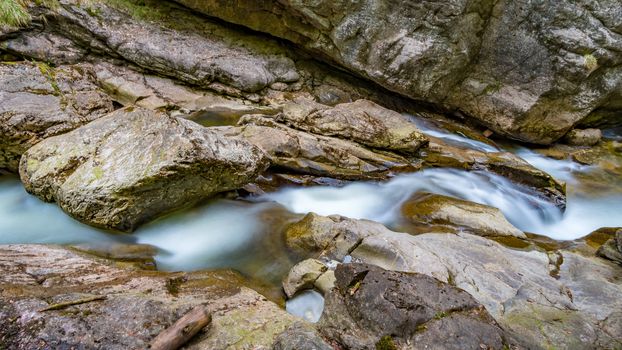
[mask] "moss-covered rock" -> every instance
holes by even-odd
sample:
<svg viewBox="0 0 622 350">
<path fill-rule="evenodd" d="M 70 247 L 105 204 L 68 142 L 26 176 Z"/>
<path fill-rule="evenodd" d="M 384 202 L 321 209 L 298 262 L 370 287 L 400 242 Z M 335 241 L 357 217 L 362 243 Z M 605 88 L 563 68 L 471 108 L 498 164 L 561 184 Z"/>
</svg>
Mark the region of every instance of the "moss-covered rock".
<svg viewBox="0 0 622 350">
<path fill-rule="evenodd" d="M 29 150 L 22 158 L 19 175 L 28 191 L 47 201 L 56 201 L 68 214 L 90 225 L 124 231 L 131 231 L 141 224 L 160 215 L 203 199 L 220 192 L 236 189 L 253 180 L 268 165 L 263 152 L 245 141 L 229 138 L 189 121 L 142 109 L 130 107 L 115 112 L 70 133 L 48 139 Z"/>
<path fill-rule="evenodd" d="M 525 234 L 508 222 L 499 209 L 485 205 L 436 194 L 418 194 L 413 198 L 404 203 L 402 207 L 402 215 L 408 220 L 415 225 L 435 225 L 448 226 L 456 231 L 464 231 L 478 235 L 487 236 L 510 236 L 520 238 L 526 238 Z"/>
</svg>

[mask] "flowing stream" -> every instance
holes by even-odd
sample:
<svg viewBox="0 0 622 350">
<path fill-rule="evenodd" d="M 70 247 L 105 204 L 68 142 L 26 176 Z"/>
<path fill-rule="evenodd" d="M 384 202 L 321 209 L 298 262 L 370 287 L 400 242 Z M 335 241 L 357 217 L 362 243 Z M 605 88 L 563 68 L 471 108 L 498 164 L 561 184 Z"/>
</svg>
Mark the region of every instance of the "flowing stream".
<svg viewBox="0 0 622 350">
<path fill-rule="evenodd" d="M 134 235 L 113 234 L 84 225 L 67 216 L 56 205 L 43 202 L 27 194 L 16 177 L 0 176 L 0 244 L 19 243 L 51 243 L 64 244 L 87 243 L 140 243 L 156 246 L 159 250 L 156 260 L 159 270 L 195 270 L 207 268 L 233 268 L 248 276 L 277 285 L 291 265 L 281 237 L 269 226 L 275 223 L 264 218 L 313 212 L 323 215 L 338 214 L 354 218 L 363 218 L 382 222 L 391 228 L 399 219 L 399 209 L 402 203 L 418 192 L 430 192 L 452 196 L 496 207 L 500 209 L 511 223 L 523 231 L 541 234 L 559 240 L 572 240 L 583 236 L 598 228 L 622 226 L 622 194 L 615 191 L 592 196 L 582 186 L 576 175 L 593 171 L 593 167 L 585 166 L 566 160 L 555 160 L 525 148 L 514 148 L 514 152 L 535 166 L 566 182 L 568 194 L 567 210 L 563 213 L 553 205 L 541 199 L 529 189 L 513 183 L 503 177 L 482 171 L 469 172 L 453 169 L 429 169 L 409 174 L 401 174 L 384 183 L 368 182 L 353 183 L 342 187 L 308 187 L 286 188 L 254 198 L 250 201 L 215 200 L 202 206 L 165 217 L 141 228 Z M 323 299 L 317 292 L 307 292 L 292 299 L 286 304 L 289 312 L 316 321 L 322 309 Z M 421 119 L 415 123 L 426 133 L 456 145 L 486 152 L 499 151 L 496 147 L 436 128 Z"/>
</svg>

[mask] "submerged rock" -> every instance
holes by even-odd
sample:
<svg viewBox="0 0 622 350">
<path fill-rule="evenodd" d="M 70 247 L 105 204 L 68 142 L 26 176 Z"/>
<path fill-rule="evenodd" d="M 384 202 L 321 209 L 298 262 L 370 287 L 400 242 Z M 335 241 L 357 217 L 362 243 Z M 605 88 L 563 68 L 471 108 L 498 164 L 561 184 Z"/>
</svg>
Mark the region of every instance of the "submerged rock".
<svg viewBox="0 0 622 350">
<path fill-rule="evenodd" d="M 20 167 L 20 175 L 27 191 L 47 201 L 56 201 L 64 211 L 81 221 L 94 226 L 124 231 L 132 231 L 142 223 L 175 209 L 186 206 L 220 192 L 236 189 L 253 180 L 267 165 L 264 155 L 259 149 L 245 141 L 225 137 L 193 122 L 142 109 L 130 107 L 115 112 L 70 133 L 48 139 L 32 148 L 23 156 Z"/>
<path fill-rule="evenodd" d="M 292 41 L 343 67 L 370 79 L 391 90 L 409 97 L 470 116 L 498 133 L 527 142 L 549 144 L 560 138 L 576 124 L 595 114 L 613 121 L 619 113 L 622 96 L 619 92 L 622 83 L 620 13 L 619 0 L 605 0 L 589 4 L 568 0 L 549 2 L 502 2 L 455 0 L 440 3 L 436 2 L 413 3 L 409 1 L 387 3 L 347 1 L 265 1 L 243 0 L 235 2 L 176 0 L 181 3 L 200 12 Z"/>
<path fill-rule="evenodd" d="M 510 223 L 507 220 L 499 209 L 493 207 L 446 196 L 435 194 L 422 194 L 415 197 L 404 203 L 402 207 L 402 215 L 406 217 L 410 222 L 416 225 L 443 225 L 455 228 L 459 231 L 463 230 L 470 233 L 483 236 L 511 236 L 519 238 L 526 238 L 525 234 Z"/>
<path fill-rule="evenodd" d="M 44 63 L 17 62 L 13 63 L 0 63 L 0 167 L 17 173 L 20 157 L 24 152 L 45 138 L 65 133 L 98 118 L 113 110 L 112 101 L 95 83 L 95 75 L 88 65 L 63 66 L 54 68 Z"/>
<path fill-rule="evenodd" d="M 100 349 L 145 349 L 152 339 L 194 307 L 204 305 L 212 318 L 211 325 L 185 345 L 187 349 L 215 349 L 270 348 L 278 335 L 296 322 L 302 322 L 284 311 L 275 304 L 248 287 L 249 283 L 241 275 L 228 270 L 185 273 L 169 273 L 149 271 L 132 271 L 110 265 L 108 261 L 80 254 L 62 247 L 34 245 L 0 245 L 0 319 L 4 320 L 0 332 L 0 346 L 9 349 L 62 349 L 77 348 Z M 83 300 L 83 302 L 43 311 L 52 305 Z"/>
<path fill-rule="evenodd" d="M 317 135 L 294 129 L 261 115 L 246 115 L 240 121 L 241 127 L 220 129 L 225 135 L 239 137 L 259 147 L 267 153 L 273 166 L 298 173 L 332 177 L 342 179 L 370 179 L 385 178 L 393 171 L 401 171 L 418 169 L 419 165 L 396 154 L 380 152 L 375 152 L 353 142 L 332 137 Z"/>
<path fill-rule="evenodd" d="M 400 153 L 413 154 L 420 148 L 428 143 L 427 137 L 418 130 L 415 125 L 397 112 L 387 109 L 367 100 L 358 100 L 354 102 L 338 104 L 332 108 L 310 100 L 300 98 L 284 105 L 283 112 L 275 116 L 276 120 L 292 127 L 316 134 L 341 138 L 353 141 L 377 149 L 383 149 Z"/>
<path fill-rule="evenodd" d="M 415 236 L 405 233 L 394 232 L 377 223 L 340 217 L 325 217 L 309 214 L 301 221 L 292 225 L 286 235 L 289 247 L 307 251 L 310 257 L 320 256 L 340 260 L 348 254 L 355 261 L 377 265 L 389 270 L 421 273 L 451 284 L 466 291 L 482 304 L 501 326 L 512 333 L 520 345 L 530 348 L 545 348 L 550 346 L 574 348 L 594 347 L 601 348 L 614 348 L 622 345 L 622 335 L 609 330 L 622 328 L 622 318 L 618 316 L 622 301 L 619 296 L 622 291 L 622 282 L 618 279 L 622 272 L 622 267 L 596 258 L 565 250 L 546 252 L 535 250 L 526 251 L 511 249 L 488 239 L 469 234 L 426 233 Z"/>
<path fill-rule="evenodd" d="M 460 349 L 501 349 L 509 345 L 506 335 L 482 305 L 466 292 L 448 284 L 423 274 L 388 271 L 372 265 L 360 264 L 341 264 L 336 268 L 337 287 L 327 296 L 324 312 L 318 326 L 322 334 L 349 349 L 406 349 L 415 344 L 417 348 Z"/>
</svg>

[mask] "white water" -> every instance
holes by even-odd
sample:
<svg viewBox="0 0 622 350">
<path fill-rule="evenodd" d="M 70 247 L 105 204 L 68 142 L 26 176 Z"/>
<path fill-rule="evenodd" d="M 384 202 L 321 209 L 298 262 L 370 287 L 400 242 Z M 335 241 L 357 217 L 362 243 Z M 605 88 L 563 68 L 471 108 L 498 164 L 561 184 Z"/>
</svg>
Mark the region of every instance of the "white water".
<svg viewBox="0 0 622 350">
<path fill-rule="evenodd" d="M 270 203 L 251 204 L 222 200 L 157 221 L 141 228 L 135 233 L 131 235 L 111 233 L 84 225 L 66 215 L 57 205 L 43 202 L 25 192 L 20 182 L 14 178 L 0 180 L 0 244 L 31 243 L 73 244 L 95 242 L 99 243 L 112 242 L 149 244 L 159 248 L 159 254 L 155 257 L 158 269 L 172 271 L 182 270 L 189 271 L 208 268 L 234 268 L 248 274 L 258 273 L 254 265 L 261 264 L 269 265 L 275 258 L 271 252 L 256 248 L 270 238 L 265 235 L 263 224 L 256 214 L 275 205 Z M 260 278 L 274 279 L 270 271 L 262 271 Z"/>
<path fill-rule="evenodd" d="M 286 302 L 286 311 L 296 316 L 298 316 L 310 322 L 315 322 L 319 321 L 321 315 L 324 307 L 324 299 L 321 294 L 314 290 L 306 290 L 297 294 Z"/>
<path fill-rule="evenodd" d="M 417 128 L 427 135 L 441 139 L 450 144 L 459 147 L 472 149 L 484 152 L 498 152 L 499 149 L 491 145 L 456 134 L 448 132 L 434 125 L 433 122 L 407 114 L 404 115 L 417 126 Z"/>
<path fill-rule="evenodd" d="M 253 204 L 231 201 L 218 201 L 153 223 L 141 228 L 133 235 L 112 234 L 83 225 L 64 214 L 56 205 L 44 203 L 26 193 L 17 178 L 0 178 L 0 244 L 17 243 L 51 243 L 118 242 L 151 244 L 159 248 L 160 252 L 156 258 L 159 269 L 168 270 L 190 270 L 225 267 L 235 268 L 250 276 L 278 281 L 280 274 L 269 276 L 280 268 L 273 252 L 265 248 L 279 238 L 268 235 L 259 214 L 278 203 L 295 213 L 315 212 L 323 215 L 338 214 L 354 218 L 363 218 L 382 222 L 390 226 L 397 221 L 401 204 L 415 193 L 424 191 L 447 195 L 497 207 L 502 211 L 509 221 L 522 230 L 564 240 L 579 238 L 598 228 L 622 226 L 622 196 L 613 194 L 592 198 L 577 193 L 585 192 L 573 190 L 581 184 L 574 175 L 593 171 L 591 167 L 584 166 L 565 160 L 550 159 L 522 147 L 515 152 L 535 166 L 568 183 L 568 199 L 566 212 L 562 214 L 555 206 L 541 199 L 528 189 L 517 185 L 500 176 L 485 172 L 469 172 L 451 169 L 432 169 L 398 176 L 385 183 L 355 183 L 342 187 L 322 187 L 288 188 L 256 198 Z M 323 307 L 323 299 L 318 293 L 309 291 L 287 301 L 288 312 L 317 321 Z M 490 145 L 446 132 L 428 125 L 418 123 L 425 132 L 454 144 L 487 152 L 499 151 Z"/>
<path fill-rule="evenodd" d="M 353 218 L 374 220 L 389 225 L 398 220 L 399 210 L 403 203 L 416 193 L 429 192 L 451 196 L 499 208 L 511 223 L 524 231 L 537 232 L 561 218 L 561 211 L 552 204 L 541 199 L 529 189 L 519 186 L 500 176 L 491 173 L 480 171 L 469 172 L 455 169 L 427 169 L 411 174 L 400 175 L 384 183 L 355 183 L 338 188 L 334 187 L 290 188 L 262 196 L 259 200 L 274 200 L 294 213 L 304 213 L 313 212 L 323 215 L 337 214 Z"/>
</svg>

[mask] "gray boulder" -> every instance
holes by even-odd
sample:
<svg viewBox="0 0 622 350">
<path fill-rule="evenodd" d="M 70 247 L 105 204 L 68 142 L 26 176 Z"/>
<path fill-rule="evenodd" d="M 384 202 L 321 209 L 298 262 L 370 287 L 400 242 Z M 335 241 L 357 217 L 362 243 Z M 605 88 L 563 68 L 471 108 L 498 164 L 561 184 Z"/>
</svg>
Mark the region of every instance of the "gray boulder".
<svg viewBox="0 0 622 350">
<path fill-rule="evenodd" d="M 263 152 L 245 141 L 225 137 L 193 122 L 138 108 L 129 107 L 110 114 L 70 133 L 48 139 L 29 150 L 22 158 L 20 166 L 20 175 L 26 190 L 44 200 L 57 202 L 64 211 L 81 221 L 94 226 L 124 231 L 132 231 L 139 225 L 158 216 L 221 192 L 236 189 L 253 180 L 267 165 Z"/>
<path fill-rule="evenodd" d="M 517 1 L 459 0 L 417 3 L 409 1 L 327 1 L 271 0 L 267 1 L 239 0 L 235 2 L 176 0 L 181 3 L 203 13 L 286 39 L 300 45 L 333 63 L 366 77 L 393 91 L 473 118 L 498 133 L 527 142 L 547 144 L 560 138 L 577 123 L 594 118 L 615 120 L 621 106 L 622 66 L 621 10 L 618 0 L 588 1 Z"/>
<path fill-rule="evenodd" d="M 324 340 L 314 326 L 307 323 L 299 323 L 295 323 L 278 336 L 275 341 L 273 349 L 276 350 L 334 350 L 334 347 L 332 346 Z"/>
<path fill-rule="evenodd" d="M 18 63 L 0 63 L 0 169 L 4 168 L 17 173 L 20 157 L 25 151 L 45 138 L 65 133 L 96 119 L 113 110 L 112 101 L 95 83 L 95 75 L 88 65 L 63 66 L 54 68 L 44 63 L 16 62 Z"/>
<path fill-rule="evenodd" d="M 337 342 L 347 349 L 409 349 L 415 344 L 417 348 L 428 349 L 501 349 L 509 345 L 504 332 L 480 303 L 464 291 L 423 274 L 388 271 L 373 265 L 359 264 L 340 264 L 336 270 L 337 286 L 327 297 L 323 314 L 318 327 L 324 336 Z"/>
</svg>

